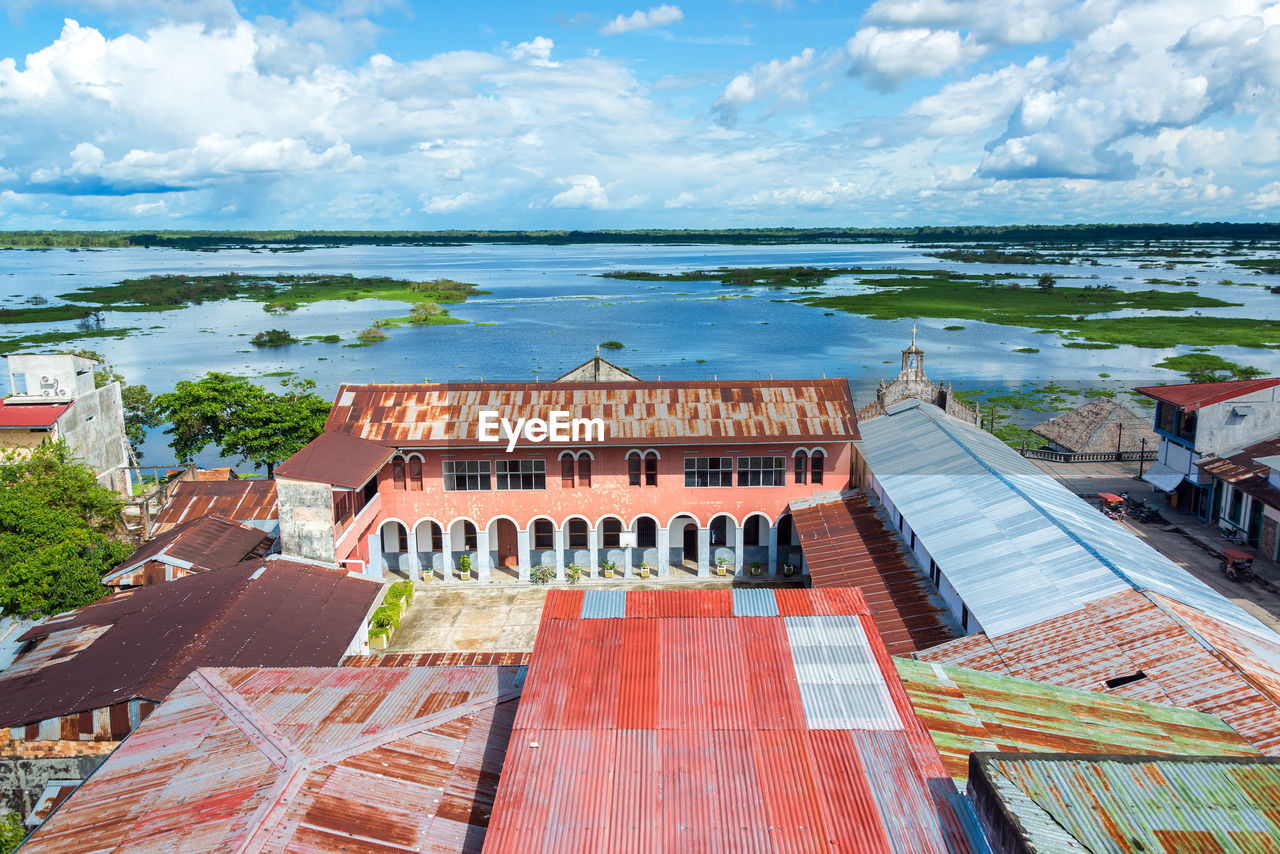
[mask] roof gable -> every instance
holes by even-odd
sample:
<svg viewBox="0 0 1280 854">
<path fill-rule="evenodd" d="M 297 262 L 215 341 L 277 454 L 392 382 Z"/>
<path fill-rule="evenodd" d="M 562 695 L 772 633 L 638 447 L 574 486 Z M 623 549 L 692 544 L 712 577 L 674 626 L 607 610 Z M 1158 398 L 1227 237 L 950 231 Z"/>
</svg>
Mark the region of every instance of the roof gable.
<svg viewBox="0 0 1280 854">
<path fill-rule="evenodd" d="M 1177 384 L 1160 386 L 1136 387 L 1134 391 L 1189 411 L 1193 411 L 1206 406 L 1228 401 L 1244 395 L 1264 390 L 1280 385 L 1280 377 L 1265 378 L 1208 383 Z"/>
</svg>

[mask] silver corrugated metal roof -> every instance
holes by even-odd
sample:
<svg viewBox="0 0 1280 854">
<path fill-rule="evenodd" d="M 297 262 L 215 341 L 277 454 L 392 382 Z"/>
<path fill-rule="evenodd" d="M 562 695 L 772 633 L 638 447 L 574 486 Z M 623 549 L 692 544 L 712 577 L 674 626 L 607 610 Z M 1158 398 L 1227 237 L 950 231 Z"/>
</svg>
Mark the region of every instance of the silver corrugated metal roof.
<svg viewBox="0 0 1280 854">
<path fill-rule="evenodd" d="M 1151 590 L 1269 639 L 1275 635 L 1253 617 L 1109 519 L 990 434 L 946 416 L 938 407 L 910 400 L 888 407 L 888 416 L 863 423 L 861 449 L 871 471 L 989 636 L 997 636 L 1069 613 L 1087 603 L 1126 589 Z"/>
<path fill-rule="evenodd" d="M 858 619 L 851 616 L 799 616 L 784 618 L 806 722 L 810 729 L 855 729 L 900 730 L 903 726 L 873 654 L 870 642 Z"/>
<path fill-rule="evenodd" d="M 625 590 L 585 590 L 583 596 L 581 614 L 582 619 L 620 618 L 625 616 Z"/>
<path fill-rule="evenodd" d="M 776 599 L 771 589 L 757 588 L 736 588 L 732 590 L 733 617 L 778 617 L 779 613 Z"/>
</svg>

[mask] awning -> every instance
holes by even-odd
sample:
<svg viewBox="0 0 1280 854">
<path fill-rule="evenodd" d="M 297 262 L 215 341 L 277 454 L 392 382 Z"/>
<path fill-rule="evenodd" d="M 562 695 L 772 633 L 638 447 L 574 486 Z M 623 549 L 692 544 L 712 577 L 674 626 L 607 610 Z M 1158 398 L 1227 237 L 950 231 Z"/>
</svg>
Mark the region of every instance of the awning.
<svg viewBox="0 0 1280 854">
<path fill-rule="evenodd" d="M 1142 480 L 1152 484 L 1156 488 L 1165 492 L 1172 492 L 1177 488 L 1185 477 L 1184 473 L 1175 470 L 1163 463 L 1155 461 L 1142 473 Z"/>
</svg>

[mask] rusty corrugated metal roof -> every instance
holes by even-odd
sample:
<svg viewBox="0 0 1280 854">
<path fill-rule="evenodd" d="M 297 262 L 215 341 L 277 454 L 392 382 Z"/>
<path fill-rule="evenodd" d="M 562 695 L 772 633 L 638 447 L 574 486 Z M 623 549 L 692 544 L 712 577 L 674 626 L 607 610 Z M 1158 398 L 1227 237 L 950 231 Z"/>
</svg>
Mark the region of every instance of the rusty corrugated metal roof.
<svg viewBox="0 0 1280 854">
<path fill-rule="evenodd" d="M 1280 507 L 1280 491 L 1269 482 L 1270 466 L 1256 460 L 1274 457 L 1280 453 L 1280 435 L 1268 440 L 1256 443 L 1226 457 L 1208 456 L 1196 461 L 1195 465 L 1208 474 L 1232 484 L 1243 491 L 1254 496 L 1273 507 Z"/>
<path fill-rule="evenodd" d="M 937 663 L 895 657 L 894 663 L 914 710 L 930 734 L 953 778 L 962 786 L 968 773 L 969 753 L 981 751 L 1022 752 L 1220 755 L 1262 755 L 1218 717 L 1194 711 Z"/>
<path fill-rule="evenodd" d="M 261 522 L 278 519 L 275 480 L 241 479 L 216 481 L 184 481 L 174 484 L 168 501 L 153 524 L 152 534 L 159 534 L 169 530 L 181 523 L 211 515 L 216 515 L 243 522 Z"/>
<path fill-rule="evenodd" d="M 280 852 L 480 852 L 523 677 L 523 668 L 413 668 L 202 669 L 189 676 L 25 844 L 23 852 L 69 854 L 225 851 Z"/>
<path fill-rule="evenodd" d="M 1169 403 L 1185 410 L 1193 411 L 1206 406 L 1227 401 L 1243 395 L 1265 390 L 1280 384 L 1280 377 L 1265 378 L 1207 383 L 1178 384 L 1158 386 L 1136 387 L 1134 391 L 1157 400 Z"/>
<path fill-rule="evenodd" d="M 327 430 L 275 469 L 276 476 L 330 484 L 351 489 L 360 488 L 391 458 L 391 449 L 343 432 Z"/>
<path fill-rule="evenodd" d="M 1002 840 L 1008 851 L 1109 852 L 1116 854 L 1216 854 L 1220 852 L 1273 852 L 1280 837 L 1280 811 L 1275 804 L 1280 785 L 1280 760 L 1254 757 L 1195 757 L 980 753 L 973 755 L 970 793 L 990 837 Z"/>
<path fill-rule="evenodd" d="M 1156 594 L 1126 591 L 1095 601 L 1074 612 L 993 638 L 979 633 L 915 654 L 923 660 L 1006 674 L 1032 680 L 1197 710 L 1219 717 L 1256 748 L 1269 755 L 1280 755 L 1280 696 L 1275 689 L 1280 683 L 1280 646 L 1256 635 L 1212 618 L 1195 609 Z M 1111 688 L 1107 681 L 1123 680 Z"/>
<path fill-rule="evenodd" d="M 256 553 L 261 556 L 274 538 L 259 528 L 215 515 L 210 515 L 183 522 L 142 545 L 104 578 L 104 584 L 116 576 L 126 574 L 152 560 L 159 560 L 176 566 L 197 565 L 203 569 L 217 569 L 235 564 Z"/>
<path fill-rule="evenodd" d="M 901 655 L 943 643 L 958 636 L 948 621 L 946 608 L 905 553 L 899 535 L 885 525 L 880 514 L 863 492 L 850 490 L 834 500 L 792 504 L 792 516 L 814 587 L 846 586 L 859 588 L 871 609 L 881 637 L 891 655 Z"/>
<path fill-rule="evenodd" d="M 852 588 L 777 591 L 771 608 L 757 596 L 735 596 L 730 590 L 627 591 L 620 616 L 597 616 L 613 609 L 603 599 L 612 591 L 549 591 L 485 846 L 487 854 L 540 851 L 679 852 L 958 852 L 982 850 L 972 816 L 947 775 L 941 758 L 915 715 L 879 637 L 865 600 Z"/>
<path fill-rule="evenodd" d="M 201 666 L 324 666 L 338 664 L 381 590 L 381 584 L 331 569 L 285 560 L 259 559 L 109 596 L 94 604 L 40 623 L 21 636 L 23 641 L 43 641 L 0 674 L 0 727 L 11 727 L 98 708 L 133 699 L 161 701 L 194 669 Z M 48 642 L 55 644 L 56 655 L 42 651 Z M 24 663 L 30 656 L 38 665 Z"/>
<path fill-rule="evenodd" d="M 441 666 L 527 666 L 532 654 L 528 652 L 438 652 L 436 653 L 410 653 L 371 655 L 354 655 L 344 657 L 340 665 L 348 667 L 402 667 Z"/>
<path fill-rule="evenodd" d="M 568 411 L 571 418 L 599 418 L 605 420 L 605 444 L 644 442 L 653 446 L 699 440 L 738 441 L 850 441 L 858 438 L 852 399 L 845 379 L 726 382 L 636 382 L 559 384 L 505 383 L 341 386 L 325 429 L 394 447 L 422 447 L 452 445 L 478 445 L 476 430 L 480 411 L 493 410 L 513 423 L 519 418 L 549 418 L 552 411 Z"/>
</svg>

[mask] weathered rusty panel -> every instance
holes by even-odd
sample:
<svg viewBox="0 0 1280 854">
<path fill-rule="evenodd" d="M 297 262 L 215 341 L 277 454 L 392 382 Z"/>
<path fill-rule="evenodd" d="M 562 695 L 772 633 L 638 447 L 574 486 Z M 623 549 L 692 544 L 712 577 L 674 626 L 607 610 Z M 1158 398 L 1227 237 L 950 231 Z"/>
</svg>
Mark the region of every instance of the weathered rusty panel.
<svg viewBox="0 0 1280 854">
<path fill-rule="evenodd" d="M 341 432 L 325 432 L 276 468 L 276 476 L 315 481 L 352 489 L 359 489 L 390 459 L 391 453 L 386 447 L 368 439 Z"/>
<path fill-rule="evenodd" d="M 127 703 L 119 703 L 111 706 L 109 710 L 110 722 L 110 731 L 113 738 L 118 739 L 122 738 L 130 732 L 131 726 L 129 719 L 128 708 Z"/>
<path fill-rule="evenodd" d="M 168 501 L 153 524 L 153 534 L 164 533 L 180 523 L 211 515 L 216 515 L 243 522 L 272 520 L 278 518 L 275 480 L 246 479 L 222 481 L 183 481 L 174 485 Z"/>
<path fill-rule="evenodd" d="M 494 410 L 513 423 L 518 418 L 547 418 L 553 410 L 567 411 L 580 418 L 600 418 L 606 421 L 605 441 L 614 443 L 644 441 L 651 444 L 678 443 L 692 439 L 733 438 L 745 441 L 834 440 L 848 441 L 858 438 L 852 400 L 845 380 L 788 381 L 579 383 L 558 385 L 517 383 L 342 386 L 325 429 L 392 446 L 477 445 L 476 430 L 480 410 Z M 738 397 L 728 401 L 722 399 L 726 391 Z"/>
</svg>

